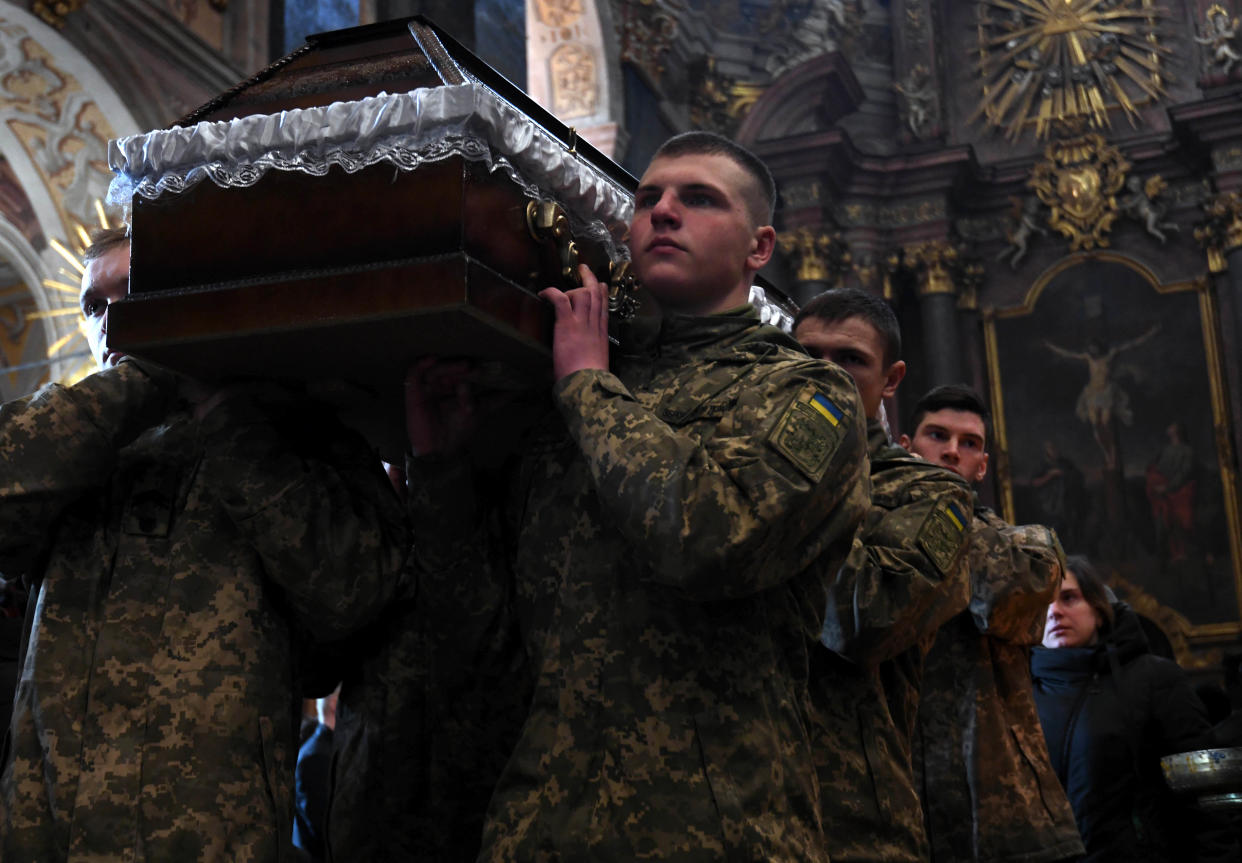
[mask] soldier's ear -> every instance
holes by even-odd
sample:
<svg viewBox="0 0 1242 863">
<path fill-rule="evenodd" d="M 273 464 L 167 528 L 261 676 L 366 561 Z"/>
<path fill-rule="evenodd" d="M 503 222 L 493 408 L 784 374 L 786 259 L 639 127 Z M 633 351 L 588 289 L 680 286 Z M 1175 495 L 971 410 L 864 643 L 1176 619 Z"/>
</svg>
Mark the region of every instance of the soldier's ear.
<svg viewBox="0 0 1242 863">
<path fill-rule="evenodd" d="M 982 481 L 987 472 L 989 456 L 989 453 L 984 453 L 982 460 L 974 480 L 977 483 Z"/>
<path fill-rule="evenodd" d="M 767 264 L 771 259 L 775 249 L 776 241 L 775 229 L 771 226 L 762 226 L 756 228 L 752 236 L 752 241 L 750 251 L 746 261 L 748 269 L 757 271 Z"/>
<path fill-rule="evenodd" d="M 906 434 L 902 434 L 898 440 L 898 445 L 910 452 L 912 442 L 910 436 Z"/>
<path fill-rule="evenodd" d="M 906 373 L 906 365 L 904 361 L 898 360 L 888 367 L 885 374 L 885 382 L 882 394 L 883 398 L 889 398 L 893 396 L 899 385 L 904 378 Z"/>
</svg>

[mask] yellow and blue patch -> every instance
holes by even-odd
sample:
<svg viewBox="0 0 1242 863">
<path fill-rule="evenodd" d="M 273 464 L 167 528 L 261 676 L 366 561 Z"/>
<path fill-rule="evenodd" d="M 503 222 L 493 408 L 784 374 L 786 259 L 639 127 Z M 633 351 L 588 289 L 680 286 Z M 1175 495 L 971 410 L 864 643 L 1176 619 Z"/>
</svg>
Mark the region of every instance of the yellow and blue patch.
<svg viewBox="0 0 1242 863">
<path fill-rule="evenodd" d="M 953 523 L 959 531 L 965 530 L 966 524 L 966 518 L 964 514 L 960 509 L 957 504 L 953 502 L 949 502 L 946 508 L 946 512 Z"/>
<path fill-rule="evenodd" d="M 806 383 L 785 410 L 768 439 L 769 443 L 814 482 L 818 482 L 824 475 L 845 434 L 847 413 L 815 383 Z"/>
<path fill-rule="evenodd" d="M 924 552 L 944 575 L 948 575 L 950 569 L 967 544 L 969 518 L 961 507 L 952 499 L 932 508 L 917 534 L 917 542 Z"/>
<path fill-rule="evenodd" d="M 834 427 L 838 426 L 844 417 L 844 413 L 828 396 L 821 392 L 817 392 L 811 397 L 810 405 L 830 422 Z"/>
</svg>

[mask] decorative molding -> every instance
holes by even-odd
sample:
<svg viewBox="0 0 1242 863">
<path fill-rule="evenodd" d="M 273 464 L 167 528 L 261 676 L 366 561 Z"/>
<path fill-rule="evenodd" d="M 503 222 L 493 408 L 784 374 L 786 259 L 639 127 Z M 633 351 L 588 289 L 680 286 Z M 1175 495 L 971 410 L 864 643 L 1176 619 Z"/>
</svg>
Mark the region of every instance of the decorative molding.
<svg viewBox="0 0 1242 863">
<path fill-rule="evenodd" d="M 898 228 L 937 222 L 947 218 L 946 204 L 942 196 L 917 198 L 898 204 L 886 204 L 866 202 L 856 202 L 843 204 L 834 208 L 835 221 L 844 227 L 859 227 Z"/>
<path fill-rule="evenodd" d="M 1242 170 L 1242 144 L 1232 143 L 1212 149 L 1211 153 L 1214 170 L 1220 173 Z"/>
<path fill-rule="evenodd" d="M 648 80 L 657 85 L 663 80 L 665 58 L 679 30 L 678 18 L 674 14 L 683 10 L 680 1 L 657 3 L 653 0 L 632 0 L 620 4 L 620 18 L 619 23 L 621 48 L 620 61 L 630 63 L 642 72 Z"/>
<path fill-rule="evenodd" d="M 795 279 L 799 282 L 822 282 L 833 287 L 838 286 L 851 268 L 852 258 L 848 245 L 839 233 L 817 230 L 807 227 L 802 227 L 793 231 L 781 233 L 779 237 L 780 248 L 792 261 L 796 269 Z"/>
<path fill-rule="evenodd" d="M 940 294 L 957 295 L 958 289 L 954 281 L 954 271 L 958 268 L 961 252 L 955 245 L 943 240 L 934 240 L 904 247 L 902 251 L 905 265 L 916 274 L 918 295 L 925 296 Z"/>
<path fill-rule="evenodd" d="M 551 110 L 563 121 L 594 115 L 598 105 L 598 83 L 599 71 L 595 54 L 580 44 L 567 43 L 559 46 L 550 54 L 548 61 L 551 86 Z"/>
<path fill-rule="evenodd" d="M 1242 192 L 1223 192 L 1203 204 L 1204 219 L 1196 224 L 1193 234 L 1195 239 L 1206 252 L 1210 273 L 1224 272 L 1228 267 L 1227 255 L 1242 247 Z"/>
<path fill-rule="evenodd" d="M 707 55 L 691 64 L 689 80 L 700 82 L 691 92 L 689 114 L 692 127 L 714 131 L 730 137 L 745 114 L 763 94 L 765 89 L 761 84 L 740 82 L 717 71 L 715 56 Z"/>
<path fill-rule="evenodd" d="M 87 0 L 34 0 L 31 9 L 38 17 L 48 24 L 58 29 L 62 29 L 65 25 L 67 16 L 80 9 L 86 4 Z"/>
<path fill-rule="evenodd" d="M 806 5 L 807 13 L 777 36 L 776 43 L 781 49 L 770 54 L 766 64 L 766 71 L 774 79 L 808 61 L 825 54 L 844 49 L 853 42 L 862 29 L 863 8 L 859 0 L 821 0 Z M 780 4 L 788 12 L 788 3 L 783 0 Z"/>
<path fill-rule="evenodd" d="M 1116 147 L 1107 143 L 1101 135 L 1094 133 L 1080 134 L 1086 118 L 1080 118 L 1059 125 L 1060 138 L 1046 146 L 1044 160 L 1036 164 L 1027 184 L 1050 210 L 1048 225 L 1069 238 L 1071 251 L 1109 246 L 1109 240 L 1105 236 L 1120 213 L 1115 196 L 1123 187 L 1130 164 Z"/>
</svg>

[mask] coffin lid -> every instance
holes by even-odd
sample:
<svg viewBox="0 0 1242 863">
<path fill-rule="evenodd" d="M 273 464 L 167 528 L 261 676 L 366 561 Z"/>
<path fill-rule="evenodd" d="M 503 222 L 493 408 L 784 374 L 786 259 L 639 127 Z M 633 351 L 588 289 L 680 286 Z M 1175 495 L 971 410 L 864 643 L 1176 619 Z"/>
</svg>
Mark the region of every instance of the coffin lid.
<svg viewBox="0 0 1242 863">
<path fill-rule="evenodd" d="M 124 205 L 136 195 L 149 199 L 179 193 L 205 180 L 222 187 L 251 187 L 272 169 L 322 176 L 334 166 L 351 173 L 383 161 L 404 172 L 449 156 L 461 156 L 507 174 L 533 197 L 554 198 L 566 208 L 576 232 L 619 240 L 629 220 L 636 179 L 428 20 L 420 16 L 309 36 L 302 47 L 194 111 L 172 127 L 111 141 L 108 161 L 116 175 L 109 189 L 109 202 Z"/>
</svg>

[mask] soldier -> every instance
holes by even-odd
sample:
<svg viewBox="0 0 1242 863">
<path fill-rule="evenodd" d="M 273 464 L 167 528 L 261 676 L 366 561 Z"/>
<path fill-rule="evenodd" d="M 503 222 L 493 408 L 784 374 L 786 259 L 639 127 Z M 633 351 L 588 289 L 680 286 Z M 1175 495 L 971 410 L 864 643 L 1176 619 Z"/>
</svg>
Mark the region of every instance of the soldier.
<svg viewBox="0 0 1242 863">
<path fill-rule="evenodd" d="M 1029 646 L 1040 643 L 1047 606 L 1061 579 L 1065 560 L 1054 532 L 1039 525 L 1011 526 L 976 501 L 969 553 L 971 592 L 969 608 L 941 628 L 927 657 L 915 739 L 915 762 L 933 860 L 1040 863 L 1078 857 L 1084 852 L 1068 802 L 1050 764 L 1034 703 L 1028 662 Z M 902 435 L 900 445 L 934 463 L 945 466 L 977 485 L 987 472 L 988 415 L 979 397 L 966 386 L 941 386 L 929 392 L 916 404 L 912 420 L 914 435 Z"/>
<path fill-rule="evenodd" d="M 812 356 L 835 362 L 854 377 L 867 418 L 872 492 L 870 509 L 832 586 L 821 644 L 812 654 L 810 691 L 813 708 L 811 730 L 828 854 L 833 863 L 880 861 L 917 863 L 927 859 L 928 848 L 911 766 L 911 739 L 924 656 L 939 625 L 967 607 L 969 578 L 966 560 L 971 493 L 969 485 L 955 473 L 920 459 L 891 443 L 881 417 L 884 399 L 893 396 L 905 374 L 898 321 L 884 299 L 858 289 L 840 288 L 821 294 L 800 310 L 793 333 Z"/>
<path fill-rule="evenodd" d="M 129 243 L 123 231 L 101 235 L 87 252 L 81 299 L 91 348 L 102 370 L 72 387 L 49 384 L 33 396 L 0 406 L 0 569 L 33 574 L 27 643 L 0 785 L 0 856 L 8 863 L 100 859 L 271 861 L 292 859 L 292 785 L 300 680 L 299 626 L 337 637 L 376 615 L 396 591 L 409 540 L 400 505 L 367 446 L 300 404 L 251 385 L 211 393 L 107 348 L 108 307 L 127 292 Z"/>
<path fill-rule="evenodd" d="M 505 513 L 510 538 L 504 547 L 518 629 L 534 686 L 524 725 L 489 805 L 479 861 L 602 860 L 714 861 L 719 860 L 826 861 L 805 727 L 807 649 L 822 629 L 827 577 L 844 557 L 866 502 L 863 414 L 850 377 L 831 364 L 810 360 L 791 337 L 762 323 L 747 302 L 752 276 L 773 254 L 773 183 L 765 167 L 750 153 L 719 136 L 695 131 L 667 141 L 647 168 L 636 196 L 630 243 L 636 271 L 663 314 L 620 327 L 618 350 L 610 356 L 606 290 L 583 268 L 581 289 L 543 292 L 555 308 L 553 412 L 527 441 Z M 447 393 L 437 409 L 411 409 L 412 469 L 422 483 L 445 479 L 460 461 L 433 454 L 450 448 L 463 412 L 451 379 L 435 386 L 427 374 L 414 378 L 412 404 Z M 458 515 L 451 523 L 426 511 L 415 550 L 432 571 L 483 548 L 458 505 L 442 501 Z M 455 479 L 436 488 L 478 488 Z"/>
</svg>

